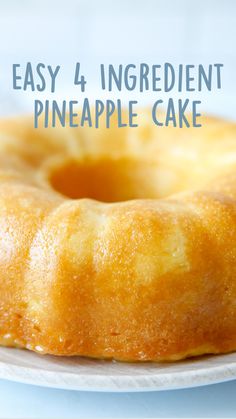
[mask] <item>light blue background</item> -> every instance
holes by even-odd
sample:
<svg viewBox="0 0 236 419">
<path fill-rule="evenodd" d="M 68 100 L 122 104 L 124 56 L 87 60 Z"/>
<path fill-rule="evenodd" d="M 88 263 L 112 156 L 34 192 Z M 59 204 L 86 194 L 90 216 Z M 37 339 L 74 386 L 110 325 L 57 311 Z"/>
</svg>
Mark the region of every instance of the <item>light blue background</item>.
<svg viewBox="0 0 236 419">
<path fill-rule="evenodd" d="M 16 383 L 0 380 L 0 419 L 46 419 L 115 418 L 167 418 L 174 417 L 178 418 L 207 417 L 215 418 L 222 417 L 236 417 L 236 381 L 215 385 L 192 389 L 144 393 L 126 393 L 122 394 L 108 393 L 96 393 L 56 390 Z"/>
<path fill-rule="evenodd" d="M 235 107 L 236 85 L 235 78 L 236 56 L 235 51 L 236 27 L 236 0 L 201 0 L 197 2 L 186 0 L 52 0 L 41 0 L 37 2 L 33 0 L 0 0 L 0 115 L 13 115 L 33 111 L 33 100 L 55 99 L 59 102 L 63 99 L 81 101 L 83 97 L 88 97 L 92 102 L 94 98 L 107 99 L 138 100 L 141 105 L 151 104 L 159 98 L 158 92 L 141 94 L 137 92 L 105 92 L 101 90 L 98 76 L 100 63 L 113 65 L 145 62 L 149 64 L 162 64 L 167 61 L 173 64 L 196 64 L 224 63 L 222 75 L 222 90 L 191 92 L 181 95 L 192 100 L 202 100 L 201 111 L 234 119 L 236 118 Z M 41 93 L 17 91 L 12 90 L 12 63 L 20 63 L 22 70 L 19 74 L 24 75 L 25 64 L 29 61 L 35 65 L 40 62 L 54 66 L 60 63 L 61 67 L 55 94 L 50 94 L 49 89 Z M 87 77 L 86 93 L 81 94 L 79 89 L 73 85 L 74 67 L 76 61 L 81 62 L 81 73 Z M 165 102 L 170 95 L 177 100 L 180 94 L 174 91 L 170 94 L 161 92 L 161 97 Z"/>
</svg>

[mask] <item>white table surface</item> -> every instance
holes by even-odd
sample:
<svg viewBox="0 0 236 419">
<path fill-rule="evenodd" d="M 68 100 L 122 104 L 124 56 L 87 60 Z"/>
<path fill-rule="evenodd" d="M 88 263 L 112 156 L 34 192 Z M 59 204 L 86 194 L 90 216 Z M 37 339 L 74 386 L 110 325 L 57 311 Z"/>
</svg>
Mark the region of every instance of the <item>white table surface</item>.
<svg viewBox="0 0 236 419">
<path fill-rule="evenodd" d="M 181 418 L 214 418 L 223 417 L 231 418 L 236 417 L 236 381 L 192 389 L 145 393 L 125 393 L 121 394 L 109 393 L 100 393 L 67 391 L 45 388 L 0 380 L 0 419 L 43 419 L 118 418 L 168 418 L 172 417 Z"/>
</svg>

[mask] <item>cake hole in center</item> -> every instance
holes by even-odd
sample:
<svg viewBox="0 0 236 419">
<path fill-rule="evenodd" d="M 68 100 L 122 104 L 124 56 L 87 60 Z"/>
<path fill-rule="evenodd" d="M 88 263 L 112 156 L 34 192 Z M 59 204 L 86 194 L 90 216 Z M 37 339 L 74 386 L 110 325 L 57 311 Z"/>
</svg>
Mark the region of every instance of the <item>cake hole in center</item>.
<svg viewBox="0 0 236 419">
<path fill-rule="evenodd" d="M 136 160 L 126 159 L 104 159 L 100 160 L 86 160 L 82 162 L 72 161 L 68 162 L 62 166 L 58 167 L 51 173 L 50 182 L 53 188 L 65 196 L 73 199 L 88 198 L 104 202 L 116 202 L 137 199 L 155 199 L 163 197 L 175 191 L 175 177 L 174 173 L 157 167 L 156 163 L 141 162 Z"/>
</svg>

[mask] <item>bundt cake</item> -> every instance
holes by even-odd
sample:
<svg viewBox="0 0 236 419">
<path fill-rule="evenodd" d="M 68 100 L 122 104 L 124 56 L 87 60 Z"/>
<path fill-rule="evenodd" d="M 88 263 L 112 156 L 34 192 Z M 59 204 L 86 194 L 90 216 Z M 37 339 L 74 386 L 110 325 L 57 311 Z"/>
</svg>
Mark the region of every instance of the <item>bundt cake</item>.
<svg viewBox="0 0 236 419">
<path fill-rule="evenodd" d="M 159 128 L 152 125 L 147 112 L 143 112 L 143 123 L 136 129 L 126 128 L 94 129 L 34 128 L 30 118 L 0 121 L 0 344 L 30 349 L 43 354 L 64 355 L 76 355 L 130 361 L 158 361 L 175 360 L 208 353 L 221 353 L 236 350 L 236 125 L 213 118 L 202 119 L 202 128 Z"/>
</svg>

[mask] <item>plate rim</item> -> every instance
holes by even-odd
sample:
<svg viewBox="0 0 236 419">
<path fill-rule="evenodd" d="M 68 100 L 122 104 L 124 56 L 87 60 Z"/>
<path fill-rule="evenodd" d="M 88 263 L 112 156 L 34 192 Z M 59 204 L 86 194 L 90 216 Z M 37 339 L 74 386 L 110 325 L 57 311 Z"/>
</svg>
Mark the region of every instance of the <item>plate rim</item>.
<svg viewBox="0 0 236 419">
<path fill-rule="evenodd" d="M 198 369 L 159 373 L 130 375 L 130 374 L 115 375 L 110 373 L 105 377 L 101 374 L 88 374 L 65 371 L 59 371 L 36 368 L 29 366 L 20 365 L 0 360 L 0 378 L 20 383 L 58 389 L 82 391 L 103 392 L 144 392 L 161 391 L 192 388 L 231 381 L 236 379 L 236 359 L 219 365 L 211 365 Z"/>
</svg>

